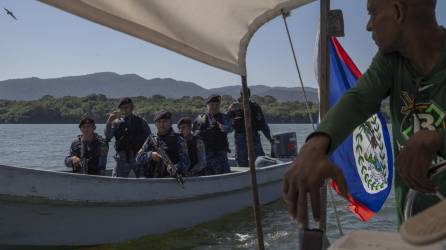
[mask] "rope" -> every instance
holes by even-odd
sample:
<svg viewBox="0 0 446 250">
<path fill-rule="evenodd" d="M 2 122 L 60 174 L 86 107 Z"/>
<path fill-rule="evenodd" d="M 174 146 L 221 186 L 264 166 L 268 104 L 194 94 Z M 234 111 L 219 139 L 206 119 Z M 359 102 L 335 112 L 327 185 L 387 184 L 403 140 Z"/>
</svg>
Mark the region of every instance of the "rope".
<svg viewBox="0 0 446 250">
<path fill-rule="evenodd" d="M 299 66 L 297 60 L 296 55 L 291 37 L 286 18 L 291 14 L 288 12 L 282 12 L 282 15 L 288 38 L 290 46 L 292 51 L 293 57 L 301 86 L 305 100 L 305 104 L 307 113 L 309 117 L 313 130 L 316 130 L 315 124 L 313 120 L 309 106 L 309 103 L 304 85 L 301 74 Z M 338 213 L 337 207 L 335 203 L 334 196 L 332 190 L 328 187 L 329 190 L 331 203 L 333 207 L 335 214 L 337 225 L 339 232 L 340 236 L 344 236 L 342 226 L 340 221 L 340 217 Z"/>
<path fill-rule="evenodd" d="M 306 110 L 313 128 L 313 130 L 316 130 L 314 121 L 310 111 L 308 98 L 304 86 L 300 70 L 297 60 L 296 55 L 293 44 L 290 34 L 288 26 L 286 19 L 290 14 L 289 12 L 287 13 L 283 12 L 282 15 L 284 22 L 289 41 L 290 45 L 293 55 L 293 57 L 297 71 L 301 86 L 304 95 L 305 101 Z"/>
</svg>

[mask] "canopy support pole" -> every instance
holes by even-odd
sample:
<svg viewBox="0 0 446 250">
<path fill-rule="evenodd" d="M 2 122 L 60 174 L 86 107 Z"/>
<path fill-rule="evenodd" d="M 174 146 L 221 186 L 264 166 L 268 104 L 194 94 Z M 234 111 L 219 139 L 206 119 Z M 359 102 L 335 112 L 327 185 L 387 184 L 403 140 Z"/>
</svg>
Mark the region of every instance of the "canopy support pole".
<svg viewBox="0 0 446 250">
<path fill-rule="evenodd" d="M 322 120 L 328 110 L 328 99 L 329 77 L 330 72 L 329 71 L 330 64 L 329 55 L 329 49 L 328 45 L 329 43 L 328 18 L 330 7 L 330 0 L 321 0 L 320 5 L 320 56 L 319 79 L 320 111 L 320 120 Z M 327 183 L 325 183 L 321 189 L 321 212 L 320 229 L 325 232 L 327 227 Z"/>
<path fill-rule="evenodd" d="M 298 75 L 300 82 L 300 83 L 305 99 L 306 108 L 308 116 L 312 126 L 314 132 L 316 129 L 315 124 L 313 119 L 309 105 L 309 100 L 308 100 L 304 84 L 302 78 L 297 59 L 290 33 L 290 31 L 288 27 L 287 18 L 291 14 L 288 12 L 283 12 L 282 15 L 287 34 L 291 50 L 295 64 Z M 330 200 L 335 213 L 336 221 L 340 236 L 343 236 L 343 232 L 341 223 L 339 215 L 332 190 L 332 189 L 328 188 L 328 189 L 330 196 Z"/>
<path fill-rule="evenodd" d="M 251 178 L 251 187 L 252 194 L 254 213 L 256 223 L 257 235 L 257 248 L 260 250 L 265 250 L 264 243 L 262 223 L 261 213 L 258 190 L 256 174 L 255 161 L 255 157 L 253 137 L 253 131 L 251 119 L 251 112 L 249 103 L 249 99 L 247 81 L 247 76 L 242 75 L 241 78 L 242 84 L 243 104 L 245 129 L 247 145 L 249 163 Z"/>
</svg>

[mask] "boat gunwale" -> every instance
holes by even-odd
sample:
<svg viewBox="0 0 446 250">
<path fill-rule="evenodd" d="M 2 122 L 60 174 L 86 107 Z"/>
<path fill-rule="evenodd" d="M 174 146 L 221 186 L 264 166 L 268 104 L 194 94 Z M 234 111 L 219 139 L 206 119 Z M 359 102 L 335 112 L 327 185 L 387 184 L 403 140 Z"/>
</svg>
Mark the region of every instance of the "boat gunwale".
<svg viewBox="0 0 446 250">
<path fill-rule="evenodd" d="M 98 179 L 102 181 L 114 182 L 118 181 L 123 183 L 132 182 L 140 182 L 159 183 L 163 183 L 177 181 L 173 178 L 134 178 L 118 177 L 95 175 L 88 175 L 76 173 L 67 172 L 50 170 L 30 168 L 28 167 L 19 167 L 4 165 L 0 164 L 0 172 L 4 170 L 5 168 L 10 170 L 30 173 L 34 173 L 50 175 L 57 175 L 64 178 L 70 177 L 71 178 L 83 180 L 88 179 Z M 206 181 L 211 180 L 224 179 L 236 175 L 245 174 L 251 171 L 248 167 L 242 171 L 236 171 L 228 173 L 222 174 L 188 177 L 184 177 L 185 180 L 190 182 L 191 181 L 201 180 Z M 276 168 L 282 165 L 289 165 L 292 161 L 281 161 L 279 163 L 259 168 L 256 168 L 256 172 L 261 172 Z"/>
<path fill-rule="evenodd" d="M 183 198 L 143 201 L 139 202 L 131 201 L 101 202 L 95 201 L 87 201 L 83 200 L 77 201 L 72 200 L 50 199 L 46 197 L 36 196 L 20 196 L 0 194 L 0 202 L 17 203 L 24 203 L 38 205 L 65 206 L 97 207 L 119 207 L 140 206 L 144 206 L 163 205 L 173 203 L 184 202 L 188 202 L 198 200 L 203 200 L 215 196 L 220 196 L 232 193 L 242 192 L 248 190 L 250 190 L 251 186 L 246 186 L 246 187 L 238 189 L 231 190 L 220 192 L 200 194 Z M 258 184 L 259 187 L 270 185 L 282 181 L 281 179 L 265 183 Z"/>
<path fill-rule="evenodd" d="M 74 199 L 65 199 L 49 198 L 45 196 L 29 195 L 21 195 L 0 193 L 0 202 L 4 201 L 16 203 L 24 203 L 45 205 L 66 206 L 111 206 L 115 207 L 132 206 L 144 206 L 182 202 L 206 199 L 213 196 L 245 191 L 251 188 L 248 182 L 247 184 L 239 188 L 232 188 L 217 192 L 208 192 L 189 195 L 185 194 L 185 197 L 167 197 L 164 199 L 154 199 L 139 201 L 131 200 L 98 201 Z M 65 178 L 73 178 L 84 181 L 89 180 L 98 180 L 102 183 L 107 184 L 115 184 L 117 181 L 124 184 L 135 183 L 141 184 L 145 183 L 150 184 L 171 184 L 180 187 L 174 178 L 119 178 L 107 176 L 93 176 L 63 172 L 58 172 L 47 170 L 34 169 L 17 167 L 0 165 L 0 172 L 4 166 L 14 171 L 26 171 L 27 173 L 56 175 Z M 190 177 L 186 177 L 186 186 L 189 181 L 194 183 L 228 179 L 238 177 L 249 176 L 249 168 L 243 171 L 217 175 Z M 291 162 L 280 162 L 280 163 L 257 169 L 258 174 L 273 171 L 279 168 L 286 168 Z M 259 187 L 282 181 L 281 178 L 270 181 L 258 183 Z"/>
</svg>

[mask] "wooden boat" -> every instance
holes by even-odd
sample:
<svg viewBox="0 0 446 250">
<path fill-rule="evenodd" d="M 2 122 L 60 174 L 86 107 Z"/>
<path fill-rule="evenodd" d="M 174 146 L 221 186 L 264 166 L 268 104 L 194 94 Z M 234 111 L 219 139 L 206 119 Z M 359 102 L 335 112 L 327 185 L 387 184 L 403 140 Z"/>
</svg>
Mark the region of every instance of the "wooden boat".
<svg viewBox="0 0 446 250">
<path fill-rule="evenodd" d="M 91 176 L 62 172 L 58 172 L 6 166 L 0 166 L 0 245 L 89 245 L 109 243 L 132 239 L 145 235 L 158 234 L 172 230 L 191 226 L 216 219 L 224 215 L 236 212 L 251 205 L 250 175 L 249 168 L 241 168 L 233 167 L 230 174 L 185 178 L 184 188 L 174 178 L 158 179 L 114 178 L 106 176 Z M 278 161 L 274 164 L 256 169 L 261 203 L 263 204 L 276 200 L 281 197 L 282 176 L 290 162 Z"/>
</svg>

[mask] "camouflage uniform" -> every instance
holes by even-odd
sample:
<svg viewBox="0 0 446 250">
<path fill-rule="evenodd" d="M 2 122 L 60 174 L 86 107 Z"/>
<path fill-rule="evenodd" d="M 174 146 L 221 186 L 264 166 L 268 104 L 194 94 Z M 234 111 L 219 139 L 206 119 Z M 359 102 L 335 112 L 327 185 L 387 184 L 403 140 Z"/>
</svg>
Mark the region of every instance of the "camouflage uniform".
<svg viewBox="0 0 446 250">
<path fill-rule="evenodd" d="M 193 128 L 195 135 L 197 135 L 204 141 L 206 154 L 206 160 L 207 166 L 204 173 L 208 175 L 213 174 L 221 174 L 230 172 L 230 167 L 228 161 L 227 153 L 229 152 L 229 145 L 226 134 L 232 132 L 232 123 L 230 118 L 228 115 L 221 113 L 214 115 L 208 113 L 204 113 L 195 120 Z M 221 131 L 216 123 L 217 121 L 223 125 L 223 129 Z"/>
<path fill-rule="evenodd" d="M 186 138 L 184 138 L 187 143 L 188 147 L 188 154 L 191 161 L 191 165 L 186 175 L 189 176 L 197 176 L 204 175 L 207 166 L 206 157 L 205 146 L 203 141 L 197 136 L 190 135 Z"/>
<path fill-rule="evenodd" d="M 108 151 L 108 145 L 104 138 L 96 134 L 95 133 L 95 138 L 91 142 L 87 142 L 84 140 L 82 140 L 82 135 L 77 136 L 72 143 L 70 149 L 70 153 L 65 159 L 65 165 L 68 167 L 73 169 L 73 172 L 78 173 L 80 172 L 80 168 L 77 168 L 73 165 L 71 157 L 76 156 L 82 160 L 87 160 L 87 169 L 89 175 L 104 175 L 106 167 Z M 84 152 L 81 152 L 83 148 Z M 81 159 L 83 155 L 84 159 Z M 84 144 L 82 147 L 82 143 Z"/>
<path fill-rule="evenodd" d="M 105 136 L 108 142 L 115 136 L 115 143 L 116 155 L 113 157 L 116 161 L 116 165 L 113 171 L 113 176 L 118 177 L 127 177 L 132 169 L 137 177 L 139 177 L 141 166 L 135 162 L 136 154 L 143 144 L 146 139 L 151 133 L 150 128 L 145 120 L 138 116 L 132 114 L 124 118 L 117 119 L 111 124 L 107 124 L 105 130 Z"/>
<path fill-rule="evenodd" d="M 228 112 L 232 119 L 235 132 L 234 135 L 235 141 L 236 155 L 236 159 L 238 166 L 245 167 L 249 166 L 247 145 L 246 138 L 244 115 L 243 111 L 242 104 L 238 102 L 232 104 L 236 107 Z M 258 131 L 262 131 L 262 132 L 271 143 L 272 139 L 270 129 L 264 117 L 263 112 L 260 106 L 256 103 L 250 100 L 249 102 L 251 110 L 252 125 L 253 131 L 253 137 L 255 157 L 264 156 L 265 154 L 262 145 L 260 135 Z"/>
<path fill-rule="evenodd" d="M 187 145 L 183 138 L 178 134 L 171 129 L 170 132 L 165 135 L 158 135 L 154 136 L 155 140 L 158 144 L 157 147 L 163 147 L 170 159 L 173 163 L 179 173 L 184 176 L 188 169 L 190 165 L 190 161 L 188 155 L 188 150 Z M 138 153 L 136 157 L 136 163 L 144 166 L 144 176 L 149 178 L 152 177 L 165 177 L 169 176 L 166 170 L 165 164 L 161 162 L 159 163 L 151 160 L 151 155 L 154 149 L 148 138 Z"/>
</svg>

